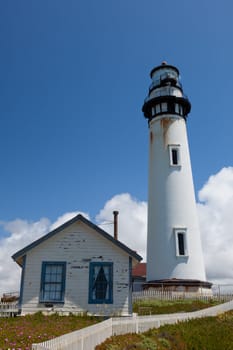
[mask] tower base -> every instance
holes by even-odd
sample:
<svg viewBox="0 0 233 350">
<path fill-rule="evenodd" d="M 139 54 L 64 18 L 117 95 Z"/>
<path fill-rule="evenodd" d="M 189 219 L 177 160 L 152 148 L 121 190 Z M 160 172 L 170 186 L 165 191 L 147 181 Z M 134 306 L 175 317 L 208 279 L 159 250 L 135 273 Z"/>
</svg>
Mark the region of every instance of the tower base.
<svg viewBox="0 0 233 350">
<path fill-rule="evenodd" d="M 147 281 L 147 282 L 143 284 L 143 290 L 153 290 L 161 292 L 177 292 L 194 294 L 195 295 L 200 294 L 211 295 L 212 293 L 211 286 L 212 288 L 212 283 L 205 281 L 186 279 L 177 279 L 173 278 L 175 279 L 164 279 L 151 281 Z"/>
</svg>

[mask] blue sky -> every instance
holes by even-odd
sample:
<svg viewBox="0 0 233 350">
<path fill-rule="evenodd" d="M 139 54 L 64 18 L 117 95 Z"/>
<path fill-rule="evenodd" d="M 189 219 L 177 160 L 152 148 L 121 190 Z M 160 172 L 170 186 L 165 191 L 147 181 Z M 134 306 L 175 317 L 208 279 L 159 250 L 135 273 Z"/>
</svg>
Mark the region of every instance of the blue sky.
<svg viewBox="0 0 233 350">
<path fill-rule="evenodd" d="M 7 239 L 15 239 L 12 254 L 29 240 L 20 243 L 20 238 L 27 233 L 33 240 L 30 230 L 45 233 L 57 219 L 65 213 L 81 211 L 89 214 L 89 218 L 94 221 L 99 218 L 104 221 L 106 208 L 117 209 L 114 205 L 120 201 L 129 207 L 144 213 L 140 216 L 146 217 L 146 208 L 148 181 L 148 127 L 141 110 L 150 82 L 149 71 L 164 60 L 180 69 L 184 90 L 193 105 L 187 124 L 196 194 L 202 189 L 211 175 L 219 174 L 200 198 L 211 204 L 211 196 L 216 187 L 220 190 L 223 183 L 228 183 L 233 196 L 233 171 L 220 172 L 222 168 L 232 167 L 233 129 L 232 83 L 233 79 L 233 28 L 232 23 L 233 3 L 229 0 L 218 1 L 203 0 L 190 1 L 120 0 L 116 1 L 106 0 L 42 0 L 38 1 L 24 0 L 0 1 L 0 157 L 1 161 L 0 184 L 0 242 L 9 256 Z M 43 223 L 42 231 L 35 225 Z M 146 227 L 145 219 L 143 219 L 143 233 Z M 213 219 L 202 219 L 207 224 Z M 216 223 L 215 232 L 220 227 Z M 216 251 L 212 251 L 212 256 L 216 256 Z M 131 196 L 120 196 L 127 193 Z"/>
<path fill-rule="evenodd" d="M 147 200 L 148 148 L 147 144 L 148 130 L 141 109 L 150 82 L 149 71 L 164 59 L 180 69 L 184 89 L 193 106 L 188 123 L 189 139 L 196 190 L 200 189 L 210 175 L 215 173 L 224 166 L 232 164 L 232 93 L 231 84 L 233 79 L 232 60 L 233 56 L 232 39 L 233 35 L 232 18 L 233 4 L 229 1 L 175 1 L 160 2 L 152 0 L 140 1 L 112 1 L 106 0 L 94 1 L 29 1 L 1 1 L 0 6 L 0 104 L 1 126 L 0 149 L 1 167 L 0 182 L 1 204 L 1 220 L 20 218 L 34 220 L 44 216 L 54 219 L 65 211 L 78 210 L 89 212 L 93 218 L 107 200 L 116 194 L 126 192 L 141 200 Z"/>
</svg>

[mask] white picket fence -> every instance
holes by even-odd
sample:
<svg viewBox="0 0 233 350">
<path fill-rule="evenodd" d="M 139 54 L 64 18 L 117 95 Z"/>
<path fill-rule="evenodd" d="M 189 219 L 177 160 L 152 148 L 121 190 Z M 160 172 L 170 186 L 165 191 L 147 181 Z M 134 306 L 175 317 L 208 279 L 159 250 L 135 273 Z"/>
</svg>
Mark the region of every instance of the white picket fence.
<svg viewBox="0 0 233 350">
<path fill-rule="evenodd" d="M 55 350 L 67 349 L 72 350 L 94 350 L 95 346 L 103 342 L 112 335 L 112 318 L 104 321 L 98 324 L 93 325 L 74 332 L 70 333 L 64 335 L 39 344 L 32 344 L 32 350 L 46 350 L 50 349 Z"/>
<path fill-rule="evenodd" d="M 193 312 L 162 315 L 142 316 L 124 317 L 109 319 L 96 325 L 85 328 L 53 339 L 39 344 L 32 344 L 32 350 L 94 350 L 96 346 L 104 341 L 109 337 L 113 335 L 117 335 L 129 333 L 141 333 L 153 328 L 157 328 L 165 324 L 172 324 L 190 319 L 210 316 L 214 316 L 233 309 L 233 300 L 226 303 L 205 309 Z"/>
<path fill-rule="evenodd" d="M 18 303 L 16 302 L 9 303 L 7 302 L 0 302 L 0 317 L 12 317 L 17 315 L 18 313 Z"/>
<path fill-rule="evenodd" d="M 220 293 L 216 292 L 211 294 L 211 293 L 207 294 L 203 293 L 198 294 L 196 293 L 186 292 L 164 291 L 150 289 L 148 290 L 140 291 L 132 293 L 132 298 L 133 302 L 141 301 L 149 299 L 168 300 L 173 301 L 187 299 L 199 300 L 206 301 L 211 299 L 212 300 L 220 301 L 221 302 L 225 302 L 233 299 L 233 293 Z"/>
<path fill-rule="evenodd" d="M 188 312 L 169 314 L 160 315 L 140 316 L 121 318 L 113 318 L 113 335 L 117 335 L 129 333 L 142 333 L 152 328 L 158 328 L 163 325 L 168 324 L 175 324 L 175 323 L 196 318 L 206 317 L 211 316 L 215 316 L 217 315 L 233 309 L 233 300 L 229 301 L 229 302 L 212 307 L 192 312 Z"/>
</svg>

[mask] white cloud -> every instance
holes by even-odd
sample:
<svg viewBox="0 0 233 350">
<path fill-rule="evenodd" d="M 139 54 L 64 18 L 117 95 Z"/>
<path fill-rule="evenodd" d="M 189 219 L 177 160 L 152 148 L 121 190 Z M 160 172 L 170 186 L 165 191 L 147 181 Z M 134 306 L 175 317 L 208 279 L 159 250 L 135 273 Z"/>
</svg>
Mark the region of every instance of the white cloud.
<svg viewBox="0 0 233 350">
<path fill-rule="evenodd" d="M 216 174 L 211 176 L 203 187 L 199 192 L 199 198 L 198 209 L 205 261 L 208 280 L 220 284 L 229 283 L 233 285 L 233 173 L 233 167 L 224 168 Z M 0 240 L 0 296 L 3 292 L 19 290 L 20 274 L 21 270 L 11 258 L 12 254 L 73 217 L 79 212 L 69 212 L 61 216 L 52 224 L 48 218 L 43 218 L 36 222 L 30 222 L 18 219 L 10 222 L 0 222 L 0 225 L 8 235 Z M 119 210 L 118 223 L 119 240 L 141 255 L 145 261 L 146 255 L 147 203 L 134 198 L 128 193 L 116 195 L 108 200 L 96 217 L 96 222 L 106 231 L 113 235 L 113 210 Z M 88 214 L 82 213 L 81 214 L 89 219 Z"/>
<path fill-rule="evenodd" d="M 233 285 L 233 205 L 233 170 L 232 166 L 227 168 L 224 168 L 216 174 L 210 177 L 199 193 L 199 200 L 202 202 L 198 204 L 198 208 L 200 224 L 206 268 L 207 276 L 209 280 L 219 284 L 230 283 Z"/>
<path fill-rule="evenodd" d="M 147 219 L 147 203 L 134 198 L 127 193 L 116 195 L 108 201 L 106 203 L 103 209 L 102 208 L 96 218 L 97 223 L 106 231 L 113 235 L 113 211 L 115 210 L 119 211 L 118 222 L 118 239 L 123 243 L 133 250 L 134 250 L 145 259 L 146 257 L 146 241 Z"/>
<path fill-rule="evenodd" d="M 0 296 L 6 292 L 10 292 L 19 291 L 20 287 L 20 280 L 21 268 L 12 260 L 11 256 L 18 251 L 37 239 L 54 229 L 65 222 L 69 220 L 80 212 L 69 212 L 71 213 L 66 213 L 58 218 L 54 223 L 51 223 L 49 219 L 45 218 L 42 218 L 38 221 L 34 222 L 30 222 L 26 220 L 17 219 L 13 221 L 7 222 L 0 221 L 0 227 L 2 227 L 4 231 L 8 233 L 8 236 L 1 239 L 0 242 Z M 88 218 L 88 214 L 84 213 L 80 213 L 84 216 Z"/>
<path fill-rule="evenodd" d="M 49 231 L 50 224 L 49 219 L 43 218 L 36 222 L 29 222 L 25 220 L 16 219 L 16 220 L 9 222 L 0 222 L 0 224 L 8 234 L 10 235 L 0 240 L 0 282 L 0 295 L 5 292 L 19 291 L 19 288 L 21 269 L 11 258 L 11 257 L 15 252 L 24 247 Z"/>
</svg>

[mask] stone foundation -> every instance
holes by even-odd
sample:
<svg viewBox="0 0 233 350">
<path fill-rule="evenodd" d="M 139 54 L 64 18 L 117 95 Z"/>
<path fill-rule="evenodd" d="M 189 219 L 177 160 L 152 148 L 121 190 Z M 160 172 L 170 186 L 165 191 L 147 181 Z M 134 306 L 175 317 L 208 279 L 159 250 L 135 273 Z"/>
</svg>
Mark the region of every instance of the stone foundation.
<svg viewBox="0 0 233 350">
<path fill-rule="evenodd" d="M 212 283 L 205 281 L 196 280 L 180 279 L 163 279 L 161 280 L 149 281 L 143 284 L 143 290 L 154 290 L 162 292 L 176 292 L 183 293 L 198 294 L 211 295 L 212 293 L 211 286 L 212 288 Z"/>
</svg>

